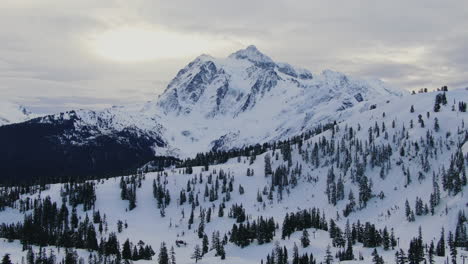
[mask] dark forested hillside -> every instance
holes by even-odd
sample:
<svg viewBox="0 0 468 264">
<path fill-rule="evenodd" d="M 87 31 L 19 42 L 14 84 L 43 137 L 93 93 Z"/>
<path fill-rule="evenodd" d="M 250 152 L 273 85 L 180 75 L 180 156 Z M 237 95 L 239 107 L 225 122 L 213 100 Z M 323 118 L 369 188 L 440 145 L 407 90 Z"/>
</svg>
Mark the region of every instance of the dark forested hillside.
<svg viewBox="0 0 468 264">
<path fill-rule="evenodd" d="M 76 130 L 74 126 L 75 119 L 61 120 L 57 122 L 42 122 L 39 118 L 23 123 L 8 125 L 0 127 L 0 183 L 7 183 L 14 179 L 15 183 L 22 181 L 53 179 L 73 177 L 87 178 L 97 176 L 102 177 L 123 174 L 131 172 L 154 158 L 153 146 L 163 146 L 163 142 L 145 136 L 141 136 L 133 131 L 125 130 L 108 135 L 104 134 L 93 134 L 92 128 Z M 83 138 L 92 138 L 92 141 L 86 142 Z M 68 138 L 63 137 L 68 134 Z"/>
</svg>

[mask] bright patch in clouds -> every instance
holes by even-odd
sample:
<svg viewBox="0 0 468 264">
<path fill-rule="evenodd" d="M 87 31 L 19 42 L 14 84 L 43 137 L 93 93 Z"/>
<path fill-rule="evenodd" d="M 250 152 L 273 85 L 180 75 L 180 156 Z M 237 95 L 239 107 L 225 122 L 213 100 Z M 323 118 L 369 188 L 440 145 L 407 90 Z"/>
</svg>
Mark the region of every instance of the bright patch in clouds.
<svg viewBox="0 0 468 264">
<path fill-rule="evenodd" d="M 418 64 L 422 59 L 423 61 L 429 50 L 424 46 L 407 47 L 403 49 L 399 48 L 385 47 L 380 46 L 373 48 L 366 48 L 367 50 L 361 53 L 358 53 L 354 55 L 350 55 L 348 56 L 354 59 L 358 59 L 368 61 L 375 63 L 381 62 L 390 61 L 394 63 L 405 64 Z"/>
<path fill-rule="evenodd" d="M 125 26 L 94 35 L 90 40 L 91 48 L 95 54 L 110 60 L 122 62 L 137 62 L 161 59 L 169 59 L 190 57 L 197 56 L 204 52 L 215 54 L 227 47 L 233 46 L 233 42 L 223 39 L 200 34 L 172 32 L 164 29 L 148 27 L 139 27 Z"/>
</svg>

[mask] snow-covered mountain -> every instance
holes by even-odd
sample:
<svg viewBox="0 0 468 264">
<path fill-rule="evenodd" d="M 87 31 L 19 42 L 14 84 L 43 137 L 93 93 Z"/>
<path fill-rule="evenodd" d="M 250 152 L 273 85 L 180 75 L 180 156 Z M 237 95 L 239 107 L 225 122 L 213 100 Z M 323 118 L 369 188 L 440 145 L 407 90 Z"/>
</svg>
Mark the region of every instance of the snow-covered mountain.
<svg viewBox="0 0 468 264">
<path fill-rule="evenodd" d="M 26 107 L 7 101 L 0 101 L 0 126 L 13 123 L 23 122 L 34 117 L 36 116 L 30 112 Z"/>
<path fill-rule="evenodd" d="M 402 92 L 385 86 L 383 83 L 372 83 L 353 79 L 342 74 L 328 70 L 316 76 L 304 69 L 297 69 L 290 65 L 283 63 L 276 63 L 271 59 L 257 50 L 255 46 L 250 46 L 245 49 L 236 52 L 224 59 L 218 59 L 205 55 L 200 56 L 181 70 L 169 84 L 166 90 L 156 103 L 166 115 L 175 116 L 191 116 L 202 117 L 206 119 L 224 116 L 235 118 L 241 115 L 250 115 L 266 108 L 274 115 L 279 112 L 274 108 L 264 106 L 273 103 L 286 103 L 277 106 L 280 110 L 297 109 L 297 111 L 305 111 L 312 106 L 318 104 L 336 100 L 335 110 L 339 111 L 352 106 L 359 102 L 381 96 L 402 95 Z"/>
<path fill-rule="evenodd" d="M 395 263 L 396 255 L 401 263 L 442 263 L 449 259 L 451 263 L 461 263 L 468 252 L 466 205 L 468 152 L 468 135 L 466 105 L 468 94 L 464 89 L 456 91 L 424 93 L 393 98 L 389 100 L 371 100 L 372 111 L 365 104 L 349 112 L 345 120 L 327 129 L 300 136 L 291 141 L 269 145 L 262 151 L 253 151 L 232 158 L 223 163 L 189 167 L 168 167 L 165 171 L 90 181 L 85 184 L 55 184 L 27 188 L 0 188 L 0 225 L 0 256 L 9 252 L 16 264 L 27 258 L 28 252 L 20 250 L 30 242 L 37 258 L 40 241 L 48 254 L 51 249 L 60 261 L 68 251 L 62 247 L 78 248 L 76 257 L 92 263 L 108 263 L 117 257 L 111 253 L 112 244 L 109 238 L 115 236 L 119 242 L 119 253 L 124 258 L 134 259 L 135 263 L 154 263 L 165 247 L 169 253 L 172 246 L 178 264 L 193 264 L 197 245 L 202 253 L 197 263 L 206 264 L 222 263 L 238 264 L 326 263 L 327 254 L 331 263 Z M 144 260 L 140 251 L 127 255 L 140 247 L 151 246 L 156 253 L 151 260 Z M 307 254 L 308 262 L 294 262 L 295 258 Z M 100 129 L 108 129 L 103 123 Z"/>
<path fill-rule="evenodd" d="M 297 68 L 285 63 L 277 63 L 262 53 L 254 46 L 250 46 L 245 49 L 238 51 L 223 59 L 219 59 L 206 55 L 199 56 L 178 73 L 158 100 L 148 103 L 143 112 L 159 115 L 161 124 L 167 129 L 166 136 L 168 143 L 179 150 L 182 156 L 191 155 L 202 150 L 207 151 L 213 148 L 226 149 L 292 137 L 315 126 L 319 122 L 340 121 L 345 119 L 353 109 L 367 110 L 371 106 L 367 103 L 371 100 L 383 101 L 402 96 L 405 92 L 388 86 L 379 81 L 367 81 L 353 78 L 327 69 L 320 74 L 314 75 L 308 70 Z"/>
<path fill-rule="evenodd" d="M 290 138 L 309 130 L 320 124 L 345 120 L 354 113 L 366 111 L 402 96 L 407 92 L 391 87 L 378 80 L 363 80 L 330 70 L 326 70 L 319 74 L 314 74 L 307 70 L 294 67 L 285 63 L 277 63 L 253 46 L 249 46 L 232 54 L 226 58 L 216 58 L 206 55 L 201 55 L 184 67 L 169 84 L 163 94 L 158 98 L 139 107 L 115 107 L 99 111 L 81 110 L 47 116 L 32 120 L 21 126 L 0 129 L 0 140 L 8 140 L 14 151 L 26 152 L 18 149 L 16 142 L 24 141 L 22 136 L 29 129 L 39 124 L 52 133 L 46 137 L 50 142 L 37 147 L 56 151 L 64 146 L 74 146 L 74 148 L 92 148 L 98 144 L 97 139 L 108 138 L 120 147 L 133 148 L 127 144 L 143 138 L 151 145 L 141 146 L 141 150 L 154 152 L 154 156 L 173 156 L 182 158 L 191 157 L 200 152 L 215 150 L 225 150 Z M 17 171 L 14 167 L 7 171 Z"/>
</svg>

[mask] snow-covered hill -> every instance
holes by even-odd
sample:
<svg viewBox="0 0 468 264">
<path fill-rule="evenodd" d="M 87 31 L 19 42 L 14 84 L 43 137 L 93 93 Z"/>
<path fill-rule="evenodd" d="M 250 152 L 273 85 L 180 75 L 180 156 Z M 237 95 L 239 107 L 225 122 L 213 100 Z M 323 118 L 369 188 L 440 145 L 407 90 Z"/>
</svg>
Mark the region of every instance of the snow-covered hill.
<svg viewBox="0 0 468 264">
<path fill-rule="evenodd" d="M 83 228 L 96 229 L 98 242 L 115 232 L 122 248 L 127 238 L 137 247 L 139 239 L 152 247 L 156 254 L 152 260 L 139 260 L 135 263 L 155 263 L 163 241 L 168 250 L 173 247 L 178 264 L 194 263 L 192 256 L 197 245 L 202 247 L 205 234 L 208 241 L 208 250 L 197 263 L 280 263 L 278 257 L 284 258 L 284 247 L 288 252 L 287 263 L 294 263 L 294 244 L 298 246 L 299 255 L 312 253 L 316 263 L 324 262 L 328 244 L 333 264 L 340 261 L 334 256 L 348 249 L 351 243 L 354 259 L 343 263 L 374 263 L 372 253 L 375 249 L 386 263 L 395 263 L 395 253 L 402 249 L 406 256 L 425 259 L 429 263 L 431 241 L 437 248 L 443 227 L 445 256 L 433 256 L 435 263 L 442 263 L 452 255 L 448 242 L 450 232 L 457 245 L 457 263 L 462 263 L 462 256 L 468 253 L 460 244 L 467 243 L 466 196 L 466 168 L 468 161 L 466 150 L 468 135 L 466 105 L 468 93 L 457 91 L 425 93 L 388 99 L 378 98 L 367 103 L 374 105 L 371 111 L 366 104 L 349 111 L 347 118 L 330 129 L 309 136 L 303 135 L 290 141 L 269 145 L 266 152 L 233 158 L 224 163 L 204 167 L 170 168 L 160 172 L 90 181 L 93 191 L 79 191 L 81 187 L 60 184 L 48 185 L 41 191 L 31 189 L 21 194 L 18 201 L 10 192 L 14 189 L 3 190 L 4 211 L 0 211 L 0 223 L 10 224 L 23 221 L 25 215 L 41 212 L 27 207 L 35 204 L 32 199 L 49 199 L 57 205 L 40 207 L 60 209 L 64 203 L 70 213 L 74 203 Z M 10 243 L 1 240 L 0 255 L 10 252 L 14 261 L 20 263 L 26 253 L 17 239 Z M 293 219 L 291 214 L 314 208 L 320 210 L 318 217 L 326 221 L 328 232 L 324 228 L 322 220 L 308 224 L 309 218 Z M 268 228 L 259 228 L 260 216 L 265 220 L 271 217 L 277 225 L 270 242 Z M 72 229 L 75 243 L 89 238 L 81 228 Z M 310 245 L 302 247 L 303 228 L 309 232 Z M 0 234 L 14 236 L 14 228 L 8 229 L 0 228 Z M 80 249 L 77 254 L 86 261 L 91 253 Z M 51 227 L 55 227 L 45 213 L 41 221 Z M 440 110 L 435 111 L 436 97 L 440 99 Z M 268 262 L 267 257 L 273 251 L 275 260 Z M 66 243 L 61 240 L 52 240 L 51 244 Z M 222 250 L 227 259 L 221 260 Z M 93 217 L 99 211 L 99 220 Z M 64 257 L 64 248 L 59 254 Z M 172 114 L 182 116 L 189 113 Z M 412 241 L 412 251 L 408 251 Z"/>
<path fill-rule="evenodd" d="M 36 116 L 30 112 L 26 107 L 11 102 L 5 101 L 0 101 L 0 126 L 13 123 L 23 122 L 34 117 Z"/>
</svg>

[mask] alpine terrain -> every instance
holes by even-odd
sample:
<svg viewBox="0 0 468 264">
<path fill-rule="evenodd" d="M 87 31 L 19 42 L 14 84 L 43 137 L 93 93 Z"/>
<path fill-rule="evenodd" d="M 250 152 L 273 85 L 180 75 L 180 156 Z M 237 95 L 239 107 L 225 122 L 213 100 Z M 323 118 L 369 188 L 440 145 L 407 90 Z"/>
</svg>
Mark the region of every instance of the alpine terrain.
<svg viewBox="0 0 468 264">
<path fill-rule="evenodd" d="M 283 63 L 276 62 L 252 45 L 223 59 L 202 54 L 178 72 L 158 98 L 139 106 L 110 108 L 101 111 L 77 110 L 0 126 L 0 256 L 5 256 L 15 263 L 148 263 L 171 264 L 199 263 L 254 264 L 370 263 L 462 263 L 468 255 L 467 185 L 468 141 L 467 91 L 444 86 L 432 92 L 424 90 L 411 94 L 377 80 L 363 80 L 329 70 L 317 74 Z"/>
</svg>

